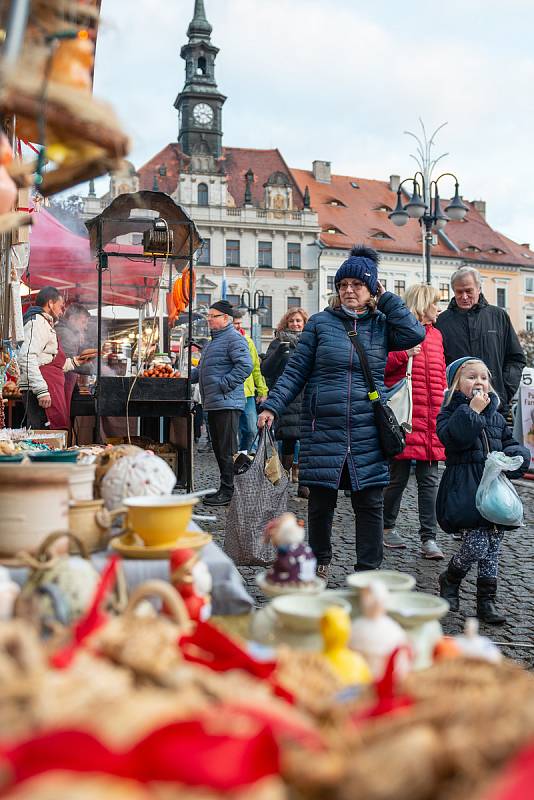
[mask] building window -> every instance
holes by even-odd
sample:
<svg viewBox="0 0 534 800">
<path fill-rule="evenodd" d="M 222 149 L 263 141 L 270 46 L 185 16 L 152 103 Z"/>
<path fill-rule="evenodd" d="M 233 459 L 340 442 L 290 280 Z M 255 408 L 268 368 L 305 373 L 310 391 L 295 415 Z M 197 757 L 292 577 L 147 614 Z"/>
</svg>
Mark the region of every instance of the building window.
<svg viewBox="0 0 534 800">
<path fill-rule="evenodd" d="M 525 330 L 529 332 L 530 332 L 534 331 L 534 314 L 527 314 L 525 317 Z"/>
<path fill-rule="evenodd" d="M 205 76 L 207 71 L 206 58 L 202 56 L 198 58 L 197 67 L 197 75 L 201 76 Z"/>
<path fill-rule="evenodd" d="M 272 242 L 264 241 L 258 241 L 258 267 L 272 267 Z"/>
<path fill-rule="evenodd" d="M 207 293 L 196 293 L 196 304 L 197 308 L 203 306 L 209 307 L 211 304 L 211 294 Z"/>
<path fill-rule="evenodd" d="M 404 280 L 395 280 L 394 283 L 394 293 L 402 297 L 404 294 L 406 286 L 406 284 Z"/>
<path fill-rule="evenodd" d="M 302 307 L 302 298 L 300 297 L 292 296 L 287 298 L 287 306 L 288 310 L 294 308 L 298 308 Z"/>
<path fill-rule="evenodd" d="M 335 292 L 335 276 L 333 275 L 328 275 L 327 278 L 327 290 L 330 294 Z"/>
<path fill-rule="evenodd" d="M 199 206 L 208 206 L 208 186 L 204 183 L 199 183 L 197 191 L 197 202 Z"/>
<path fill-rule="evenodd" d="M 525 277 L 525 293 L 529 294 L 534 293 L 534 277 Z"/>
<path fill-rule="evenodd" d="M 161 164 L 159 168 L 158 172 L 161 177 L 163 177 L 167 176 L 167 168 L 165 164 Z"/>
<path fill-rule="evenodd" d="M 237 308 L 240 304 L 241 300 L 241 296 L 236 294 L 227 294 L 226 296 L 226 300 L 235 308 Z"/>
<path fill-rule="evenodd" d="M 386 289 L 387 291 L 387 279 L 381 278 L 380 277 L 380 281 L 385 291 Z"/>
<path fill-rule="evenodd" d="M 261 315 L 259 315 L 259 321 L 262 327 L 272 328 L 272 296 L 263 296 L 263 304 L 267 309 L 267 311 Z"/>
<path fill-rule="evenodd" d="M 498 307 L 505 309 L 506 307 L 506 289 L 499 286 L 496 290 L 496 303 Z"/>
<path fill-rule="evenodd" d="M 450 287 L 449 283 L 439 283 L 439 288 L 440 300 L 443 302 L 448 302 L 450 299 Z"/>
<path fill-rule="evenodd" d="M 240 266 L 240 240 L 226 240 L 226 266 Z"/>
<path fill-rule="evenodd" d="M 301 269 L 301 245 L 298 243 L 288 243 L 287 257 L 289 269 Z"/>
<path fill-rule="evenodd" d="M 210 252 L 210 239 L 205 239 L 202 244 L 201 248 L 198 254 L 197 263 L 199 265 L 210 265 L 211 261 Z"/>
</svg>

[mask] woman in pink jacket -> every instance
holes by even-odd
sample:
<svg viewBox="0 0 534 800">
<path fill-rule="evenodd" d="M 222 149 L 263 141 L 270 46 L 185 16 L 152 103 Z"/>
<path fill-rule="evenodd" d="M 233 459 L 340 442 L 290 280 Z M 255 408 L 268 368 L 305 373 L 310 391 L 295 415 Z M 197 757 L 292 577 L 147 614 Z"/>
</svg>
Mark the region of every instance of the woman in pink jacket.
<svg viewBox="0 0 534 800">
<path fill-rule="evenodd" d="M 436 541 L 437 525 L 435 506 L 438 487 L 438 462 L 444 459 L 444 449 L 436 434 L 436 419 L 441 407 L 446 386 L 444 351 L 441 333 L 433 326 L 439 314 L 439 294 L 435 288 L 426 284 L 416 284 L 407 290 L 404 300 L 407 307 L 425 327 L 426 336 L 423 343 L 407 351 L 391 352 L 388 357 L 385 374 L 385 383 L 389 388 L 405 377 L 409 357 L 413 356 L 412 375 L 413 401 L 412 432 L 407 435 L 406 449 L 391 462 L 391 481 L 384 494 L 384 547 L 402 548 L 406 546 L 402 538 L 395 528 L 403 493 L 408 482 L 412 460 L 416 462 L 415 472 L 418 491 L 418 506 L 423 558 L 441 560 L 444 556 Z"/>
</svg>

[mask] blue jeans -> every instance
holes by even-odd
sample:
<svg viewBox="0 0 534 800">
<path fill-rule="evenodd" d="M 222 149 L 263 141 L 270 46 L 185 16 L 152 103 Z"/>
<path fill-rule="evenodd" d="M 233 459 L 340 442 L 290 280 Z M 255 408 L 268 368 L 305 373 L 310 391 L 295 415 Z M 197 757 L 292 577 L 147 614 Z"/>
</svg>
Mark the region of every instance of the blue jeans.
<svg viewBox="0 0 534 800">
<path fill-rule="evenodd" d="M 245 408 L 241 413 L 240 417 L 239 432 L 239 449 L 245 451 L 249 450 L 257 433 L 257 413 L 255 397 L 247 397 Z"/>
</svg>

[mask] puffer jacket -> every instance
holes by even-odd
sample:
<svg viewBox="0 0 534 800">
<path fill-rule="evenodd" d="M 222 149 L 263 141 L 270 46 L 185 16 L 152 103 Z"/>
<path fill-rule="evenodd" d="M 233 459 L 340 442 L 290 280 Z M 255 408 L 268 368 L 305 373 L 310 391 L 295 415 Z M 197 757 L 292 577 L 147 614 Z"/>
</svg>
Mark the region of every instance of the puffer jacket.
<svg viewBox="0 0 534 800">
<path fill-rule="evenodd" d="M 253 367 L 251 373 L 246 380 L 244 384 L 244 393 L 246 398 L 259 396 L 260 397 L 268 396 L 268 388 L 261 371 L 260 361 L 256 347 L 251 337 L 243 333 L 240 334 L 246 339 L 249 349 Z"/>
<path fill-rule="evenodd" d="M 479 358 L 486 364 L 492 375 L 492 384 L 500 398 L 503 412 L 506 411 L 519 385 L 523 369 L 526 365 L 526 357 L 507 313 L 504 309 L 489 304 L 485 297 L 481 294 L 477 303 L 468 312 L 461 311 L 453 297 L 447 309 L 440 314 L 436 322 L 436 326 L 443 336 L 446 364 L 450 363 L 458 358 L 469 355 Z"/>
<path fill-rule="evenodd" d="M 283 332 L 277 332 L 276 337 L 269 345 L 265 358 L 262 363 L 261 368 L 270 390 L 275 386 L 277 381 L 283 373 L 286 366 L 296 349 L 295 340 L 299 338 L 296 334 L 291 337 L 292 341 L 286 341 Z M 276 421 L 275 430 L 275 439 L 280 440 L 295 440 L 299 438 L 300 432 L 300 420 L 302 409 L 302 393 L 300 393 L 280 415 Z"/>
<path fill-rule="evenodd" d="M 453 533 L 463 529 L 493 528 L 493 524 L 482 517 L 476 508 L 475 497 L 484 469 L 487 447 L 484 443 L 484 431 L 491 451 L 499 451 L 511 456 L 520 455 L 525 459 L 521 469 L 514 473 L 507 473 L 507 477 L 519 477 L 529 468 L 530 454 L 527 448 L 516 442 L 503 416 L 498 411 L 499 397 L 493 392 L 489 404 L 480 415 L 470 408 L 470 400 L 463 393 L 455 391 L 448 405 L 443 406 L 437 420 L 437 434 L 445 446 L 446 467 L 439 486 L 436 507 L 438 521 L 444 532 Z"/>
<path fill-rule="evenodd" d="M 212 339 L 204 346 L 198 368 L 192 370 L 191 377 L 193 383 L 198 381 L 200 389 L 203 407 L 205 411 L 223 410 L 243 410 L 245 406 L 244 381 L 252 371 L 252 360 L 246 339 L 229 324 L 226 328 L 212 332 Z"/>
<path fill-rule="evenodd" d="M 30 390 L 37 398 L 49 393 L 48 386 L 41 373 L 40 367 L 51 363 L 57 354 L 58 350 L 58 340 L 52 317 L 45 313 L 38 307 L 33 307 L 24 315 L 24 341 L 20 347 L 18 354 L 18 360 L 20 371 L 20 390 Z M 64 372 L 72 371 L 77 366 L 71 358 L 67 358 L 63 368 Z"/>
<path fill-rule="evenodd" d="M 444 461 L 445 452 L 436 432 L 436 420 L 442 404 L 446 387 L 445 364 L 442 337 L 439 331 L 432 325 L 425 325 L 425 339 L 420 353 L 413 358 L 412 367 L 412 399 L 413 403 L 412 424 L 412 432 L 406 435 L 406 449 L 395 458 L 403 460 Z M 390 352 L 387 361 L 385 375 L 385 386 L 391 387 L 405 377 L 409 357 L 406 351 Z"/>
<path fill-rule="evenodd" d="M 356 352 L 348 337 L 343 321 L 350 319 L 358 333 L 379 391 L 385 392 L 383 379 L 387 355 L 390 350 L 409 349 L 424 340 L 424 330 L 397 295 L 387 292 L 380 297 L 376 311 L 356 321 L 339 309 L 328 308 L 310 318 L 303 331 L 294 354 L 262 408 L 270 410 L 278 417 L 304 388 L 304 394 L 301 418 L 300 483 L 338 489 L 345 461 L 348 468 L 352 487 L 355 491 L 372 486 L 385 486 L 389 481 L 389 468 L 381 450 L 368 390 Z"/>
</svg>

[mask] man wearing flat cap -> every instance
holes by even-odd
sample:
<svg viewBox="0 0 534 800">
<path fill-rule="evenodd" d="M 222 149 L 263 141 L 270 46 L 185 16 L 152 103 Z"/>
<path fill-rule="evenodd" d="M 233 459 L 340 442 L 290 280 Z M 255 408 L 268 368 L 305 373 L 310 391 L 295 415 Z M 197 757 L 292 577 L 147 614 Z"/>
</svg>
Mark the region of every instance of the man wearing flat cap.
<svg viewBox="0 0 534 800">
<path fill-rule="evenodd" d="M 232 307 L 228 301 L 221 300 L 212 304 L 208 310 L 207 319 L 211 334 L 211 341 L 204 346 L 198 368 L 192 371 L 192 380 L 199 382 L 203 408 L 207 413 L 208 424 L 213 448 L 220 471 L 220 487 L 216 494 L 206 497 L 204 501 L 205 505 L 220 506 L 229 504 L 233 494 L 233 456 L 238 450 L 239 423 L 241 414 L 245 407 L 244 382 L 252 371 L 252 360 L 247 342 L 233 326 Z"/>
</svg>

